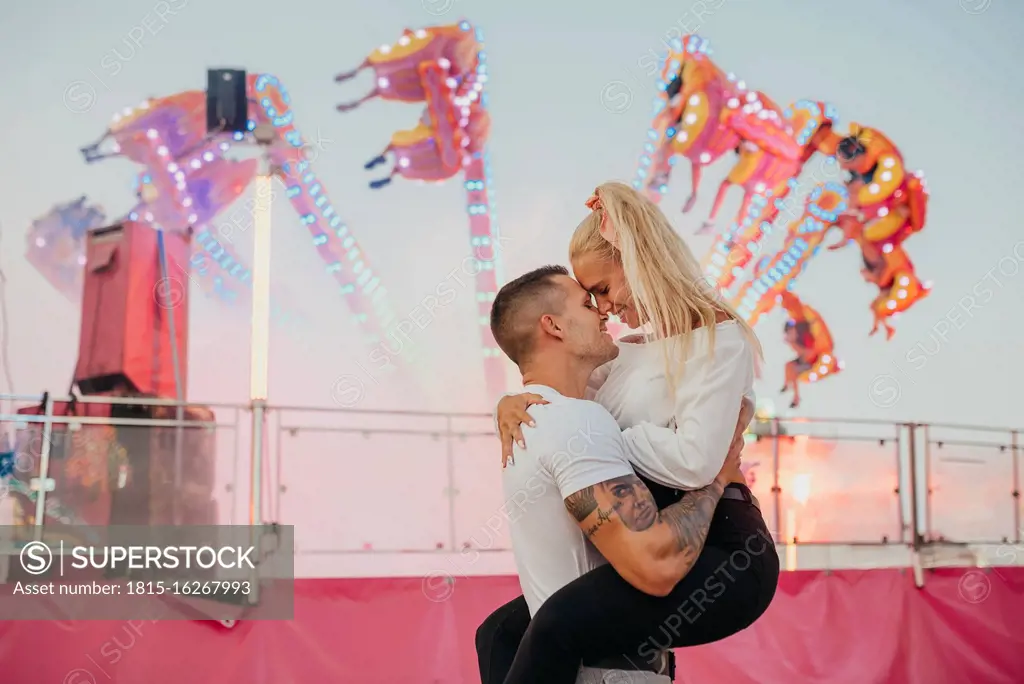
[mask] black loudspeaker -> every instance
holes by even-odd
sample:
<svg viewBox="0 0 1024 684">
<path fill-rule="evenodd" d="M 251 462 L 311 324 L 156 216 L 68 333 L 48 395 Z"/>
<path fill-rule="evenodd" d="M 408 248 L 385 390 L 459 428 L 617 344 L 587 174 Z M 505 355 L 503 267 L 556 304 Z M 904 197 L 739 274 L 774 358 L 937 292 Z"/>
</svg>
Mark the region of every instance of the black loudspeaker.
<svg viewBox="0 0 1024 684">
<path fill-rule="evenodd" d="M 231 69 L 209 69 L 208 73 L 207 94 L 207 134 L 227 133 L 245 133 L 248 129 L 248 104 L 246 88 L 247 75 L 245 70 Z"/>
</svg>

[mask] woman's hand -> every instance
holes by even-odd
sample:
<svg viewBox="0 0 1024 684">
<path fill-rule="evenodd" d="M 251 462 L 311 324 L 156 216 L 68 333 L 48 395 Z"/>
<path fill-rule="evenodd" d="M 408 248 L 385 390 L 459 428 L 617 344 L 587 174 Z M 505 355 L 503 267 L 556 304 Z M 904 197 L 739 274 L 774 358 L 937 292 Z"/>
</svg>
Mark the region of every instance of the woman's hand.
<svg viewBox="0 0 1024 684">
<path fill-rule="evenodd" d="M 745 444 L 744 433 L 755 415 L 755 405 L 751 397 L 743 397 L 732 442 L 723 467 L 717 479 L 724 485 L 731 483 L 747 484 L 745 476 L 741 471 L 741 455 Z"/>
<path fill-rule="evenodd" d="M 755 404 L 751 397 L 745 397 L 741 401 L 741 406 L 736 431 L 737 434 L 742 435 L 746 430 L 754 418 L 756 413 L 756 409 Z"/>
<path fill-rule="evenodd" d="M 522 394 L 505 396 L 498 403 L 496 412 L 499 435 L 502 447 L 502 464 L 505 468 L 510 460 L 514 465 L 513 450 L 513 439 L 522 449 L 526 446 L 520 426 L 524 423 L 532 428 L 535 424 L 527 411 L 528 406 L 549 404 L 541 395 L 530 393 Z"/>
<path fill-rule="evenodd" d="M 744 445 L 744 441 L 741 434 L 733 439 L 727 456 L 720 472 L 716 478 L 716 480 L 723 488 L 732 483 L 745 483 L 745 478 L 742 473 L 741 468 L 742 463 L 741 458 Z"/>
</svg>

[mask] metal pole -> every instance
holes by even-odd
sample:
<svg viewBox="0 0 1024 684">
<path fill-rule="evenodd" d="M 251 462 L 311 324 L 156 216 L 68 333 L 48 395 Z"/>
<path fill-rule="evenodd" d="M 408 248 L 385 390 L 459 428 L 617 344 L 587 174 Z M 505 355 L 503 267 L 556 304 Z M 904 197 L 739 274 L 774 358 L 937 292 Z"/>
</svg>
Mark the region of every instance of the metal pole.
<svg viewBox="0 0 1024 684">
<path fill-rule="evenodd" d="M 44 530 L 46 493 L 50 482 L 48 474 L 52 435 L 52 423 L 54 400 L 47 394 L 44 404 L 44 420 L 42 428 L 42 442 L 40 446 L 40 464 L 38 478 L 35 482 L 30 482 L 30 488 L 35 489 L 37 493 L 36 504 L 34 534 L 34 541 L 42 541 Z"/>
<path fill-rule="evenodd" d="M 270 491 L 272 492 L 273 500 L 272 504 L 274 517 L 273 520 L 278 521 L 282 520 L 280 499 L 282 498 L 283 468 L 283 432 L 280 427 L 282 413 L 278 412 L 276 421 L 275 440 L 275 481 L 271 483 Z"/>
<path fill-rule="evenodd" d="M 904 500 L 906 496 L 905 491 L 903 471 L 903 461 L 900 446 L 900 434 L 903 427 L 896 423 L 895 428 L 896 436 L 895 463 L 897 470 L 897 483 L 896 490 L 898 513 L 898 520 L 900 539 L 900 543 L 906 543 L 906 521 L 904 511 Z M 909 438 L 913 439 L 912 431 Z"/>
<path fill-rule="evenodd" d="M 778 418 L 772 418 L 773 457 L 773 484 L 772 489 L 775 505 L 775 519 L 776 541 L 778 541 L 782 538 L 781 515 L 781 490 L 779 482 L 780 462 L 780 449 L 779 445 L 780 433 L 780 424 Z"/>
<path fill-rule="evenodd" d="M 915 553 L 921 549 L 923 540 L 919 528 L 917 475 L 916 474 L 917 469 L 916 446 L 916 431 L 917 425 L 910 423 L 906 425 L 910 435 L 908 446 L 909 474 L 909 485 L 911 500 L 911 510 L 912 546 Z"/>
<path fill-rule="evenodd" d="M 255 550 L 256 567 L 250 572 L 251 592 L 248 596 L 250 604 L 257 605 L 259 600 L 259 580 L 258 567 L 262 558 L 261 548 L 262 530 L 261 472 L 266 402 L 261 399 L 253 399 L 252 404 L 252 433 L 250 509 L 249 513 L 250 543 Z"/>
<path fill-rule="evenodd" d="M 455 487 L 454 460 L 452 442 L 453 436 L 451 416 L 446 418 L 446 461 L 447 469 L 449 509 L 449 547 L 452 552 L 456 551 L 456 518 L 455 503 L 456 491 Z"/>
<path fill-rule="evenodd" d="M 1014 525 L 1015 535 L 1014 540 L 1015 544 L 1021 543 L 1021 520 L 1020 497 L 1020 471 L 1018 433 L 1016 430 L 1011 430 L 1011 453 L 1013 473 L 1012 478 L 1012 484 L 1013 488 L 1012 493 L 1014 508 Z"/>
<path fill-rule="evenodd" d="M 164 285 L 164 295 L 163 310 L 167 313 L 172 357 L 172 364 L 175 387 L 175 398 L 179 402 L 184 402 L 176 326 L 176 307 L 185 303 L 188 293 L 188 283 L 183 284 L 182 302 L 175 304 L 172 298 L 167 266 L 165 238 L 163 228 L 157 228 L 159 264 Z M 172 499 L 172 522 L 176 526 L 180 525 L 180 499 L 182 479 L 183 424 L 184 407 L 179 403 L 176 408 L 176 418 L 174 458 L 174 489 Z"/>
<path fill-rule="evenodd" d="M 926 528 L 925 532 L 926 536 L 929 540 L 933 540 L 932 498 L 930 452 L 930 425 L 923 425 L 924 443 L 924 465 L 923 476 L 925 488 L 924 497 L 925 524 Z"/>
<path fill-rule="evenodd" d="M 261 544 L 263 519 L 262 510 L 262 473 L 268 385 L 270 311 L 271 219 L 272 180 L 268 148 L 261 162 L 261 168 L 255 183 L 255 201 L 253 210 L 254 238 L 252 277 L 252 301 L 250 379 L 250 396 L 252 412 L 251 482 L 249 522 L 252 546 L 257 560 L 256 566 L 250 574 L 252 584 L 249 602 L 254 605 L 259 602 L 259 578 L 258 567 L 262 560 Z"/>
<path fill-rule="evenodd" d="M 261 495 L 262 479 L 262 457 L 264 446 L 266 411 L 266 401 L 261 399 L 257 399 L 252 402 L 252 439 L 251 478 L 251 489 L 249 519 L 249 524 L 254 527 L 262 526 L 262 499 Z"/>
</svg>

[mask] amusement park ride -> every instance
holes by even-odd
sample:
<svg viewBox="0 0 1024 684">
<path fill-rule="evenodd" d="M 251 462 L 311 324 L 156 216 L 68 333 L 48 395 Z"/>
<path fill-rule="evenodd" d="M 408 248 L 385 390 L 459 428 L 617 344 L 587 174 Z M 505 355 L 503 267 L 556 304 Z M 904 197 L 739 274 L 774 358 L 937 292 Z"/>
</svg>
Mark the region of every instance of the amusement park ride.
<svg viewBox="0 0 1024 684">
<path fill-rule="evenodd" d="M 875 325 L 893 336 L 892 319 L 928 294 L 930 285 L 920 282 L 902 243 L 924 227 L 927 192 L 920 173 L 908 173 L 899 148 L 878 130 L 854 124 L 843 134 L 833 106 L 805 99 L 784 108 L 722 69 L 711 59 L 707 40 L 689 35 L 670 50 L 661 71 L 656 111 L 634 183 L 656 202 L 667 192 L 673 166 L 680 156 L 690 161 L 692 190 L 683 211 L 694 208 L 703 170 L 728 154 L 738 155 L 700 232 L 715 232 L 714 243 L 702 262 L 706 276 L 752 324 L 782 302 L 802 332 L 796 381 L 787 376 L 787 390 L 841 371 L 825 321 L 792 292 L 798 277 L 835 227 L 843 237 L 831 250 L 855 242 L 863 256 L 862 276 L 880 291 L 871 306 Z M 331 200 L 306 153 L 308 146 L 296 128 L 290 96 L 278 79 L 268 74 L 245 75 L 246 117 L 239 130 L 208 130 L 206 92 L 195 90 L 152 99 L 118 114 L 101 139 L 82 150 L 88 163 L 119 156 L 140 166 L 135 182 L 136 203 L 117 225 L 185 236 L 187 247 L 180 258 L 171 251 L 164 278 L 178 273 L 224 303 L 245 303 L 253 288 L 253 271 L 214 226 L 217 217 L 252 185 L 266 189 L 255 159 L 234 159 L 229 152 L 252 143 L 258 131 L 270 132 L 264 157 L 311 237 L 356 324 L 370 346 L 380 342 L 397 321 L 384 282 Z M 372 189 L 389 189 L 395 178 L 438 182 L 458 176 L 466 187 L 471 249 L 476 262 L 477 320 L 488 392 L 493 395 L 506 389 L 506 367 L 488 329 L 487 313 L 502 278 L 487 147 L 491 128 L 486 99 L 487 63 L 480 33 L 466 22 L 406 31 L 395 42 L 372 51 L 355 70 L 337 75 L 336 82 L 347 82 L 364 69 L 376 78 L 369 94 L 337 108 L 344 113 L 375 99 L 414 103 L 423 108 L 415 127 L 394 133 L 383 153 L 366 163 L 367 170 L 390 163 L 388 174 L 369 183 Z M 29 234 L 28 258 L 56 287 L 73 299 L 80 297 L 82 274 L 90 272 L 85 249 L 87 231 L 107 225 L 106 213 L 83 198 L 57 207 L 35 222 Z M 776 220 L 788 211 L 787 200 L 799 191 L 798 176 L 816 154 L 840 168 L 848 178 L 812 188 L 800 216 L 789 222 L 781 249 L 761 255 Z M 740 209 L 727 230 L 714 228 L 724 200 L 733 184 L 744 191 Z M 814 325 L 801 325 L 807 312 L 813 312 Z"/>
<path fill-rule="evenodd" d="M 253 347 L 265 349 L 266 327 L 256 313 L 269 297 L 269 207 L 272 177 L 278 179 L 335 282 L 367 345 L 379 344 L 396 321 L 384 284 L 313 170 L 307 144 L 295 126 L 289 93 L 273 75 L 212 69 L 207 88 L 151 99 L 117 114 L 100 140 L 82 149 L 86 163 L 121 157 L 141 166 L 134 183 L 136 204 L 111 226 L 103 209 L 89 204 L 86 197 L 56 207 L 33 224 L 28 236 L 28 259 L 67 297 L 83 302 L 79 358 L 74 380 L 82 394 L 186 400 L 189 282 L 229 305 L 247 297 L 253 304 Z M 454 25 L 406 31 L 395 44 L 374 50 L 359 68 L 373 68 L 377 78 L 375 91 L 341 111 L 373 98 L 422 103 L 424 110 L 416 128 L 395 133 L 384 153 L 366 165 L 369 169 L 394 156 L 391 176 L 371 183 L 372 188 L 385 187 L 393 177 L 439 181 L 461 174 L 467 192 L 471 247 L 477 265 L 476 290 L 487 390 L 495 395 L 506 389 L 506 370 L 489 330 L 487 315 L 499 283 L 497 228 L 489 198 L 492 185 L 486 148 L 490 126 L 484 90 L 488 72 L 480 32 L 464 21 Z M 183 512 L 175 510 L 173 521 L 211 521 L 213 444 L 198 437 L 184 446 L 176 439 L 174 458 L 155 458 L 158 449 L 127 444 L 127 452 L 147 454 L 146 462 L 177 463 L 174 491 L 181 489 L 182 458 L 189 491 L 204 493 Z M 97 470 L 91 486 L 102 486 L 100 456 L 126 447 L 124 438 L 89 425 L 90 439 L 69 439 L 51 474 L 65 494 L 83 489 L 82 468 Z M 251 269 L 214 227 L 217 216 L 255 184 L 255 261 Z M 86 414 L 86 418 L 167 417 L 162 409 L 130 409 L 128 417 L 106 404 L 51 405 L 22 408 L 21 414 Z M 262 160 L 230 158 L 231 150 L 256 143 L 262 150 Z M 13 483 L 27 514 L 36 498 L 28 482 Z M 212 412 L 193 406 L 176 418 L 211 422 Z M 40 516 L 72 510 L 51 496 Z M 124 519 L 106 509 L 90 512 L 90 521 Z M 133 481 L 148 491 L 150 476 L 137 465 Z M 254 400 L 266 400 L 265 374 L 253 393 Z M 185 285 L 171 293 L 166 285 L 177 278 Z M 40 451 L 43 439 L 29 445 Z"/>
<path fill-rule="evenodd" d="M 764 94 L 749 89 L 743 81 L 722 71 L 711 59 L 708 41 L 693 34 L 676 41 L 663 63 L 655 114 L 633 183 L 656 203 L 667 193 L 672 167 L 680 156 L 688 159 L 691 167 L 691 194 L 682 211 L 693 210 L 703 169 L 732 151 L 738 158 L 719 190 L 710 215 L 699 232 L 715 234 L 714 243 L 702 262 L 707 281 L 721 292 L 752 325 L 781 302 L 792 317 L 787 329 L 799 326 L 811 335 L 800 346 L 796 379 L 787 376 L 786 388 L 795 391 L 793 409 L 799 404 L 797 383 L 815 382 L 844 368 L 835 358 L 831 336 L 820 316 L 791 293 L 797 278 L 833 228 L 839 228 L 843 240 L 829 247 L 831 251 L 853 242 L 860 247 L 864 264 L 861 275 L 880 290 L 871 307 L 874 323 L 871 334 L 883 327 L 889 340 L 896 333 L 891 321 L 930 293 L 930 286 L 918 278 L 902 243 L 924 227 L 928 196 L 922 172 L 910 173 L 897 146 L 878 130 L 852 123 L 847 133 L 839 133 L 836 109 L 823 102 L 802 100 L 782 109 Z M 788 224 L 782 248 L 755 261 L 791 193 L 799 188 L 798 175 L 816 154 L 826 155 L 826 163 L 837 164 L 847 177 L 843 183 L 830 182 L 814 187 L 805 200 L 803 213 Z M 716 231 L 714 221 L 731 184 L 743 188 L 743 200 L 734 221 L 726 230 Z M 814 325 L 801 326 L 809 312 L 813 312 Z"/>
<path fill-rule="evenodd" d="M 84 196 L 49 210 L 29 230 L 27 258 L 58 290 L 83 307 L 78 356 L 72 387 L 95 398 L 187 400 L 189 283 L 228 306 L 250 304 L 253 311 L 252 363 L 253 453 L 261 453 L 269 323 L 291 314 L 287 301 L 271 308 L 269 283 L 270 203 L 276 181 L 307 231 L 367 347 L 379 345 L 398 323 L 385 284 L 313 170 L 309 146 L 296 127 L 289 93 L 271 74 L 214 69 L 206 88 L 154 98 L 119 113 L 99 140 L 81 150 L 87 164 L 118 157 L 136 164 L 133 207 L 114 222 Z M 706 40 L 688 35 L 671 49 L 663 64 L 655 115 L 633 184 L 657 203 L 667 192 L 674 162 L 684 156 L 691 168 L 691 192 L 682 211 L 694 209 L 704 169 L 730 153 L 738 155 L 698 233 L 714 233 L 714 244 L 702 262 L 705 276 L 752 325 L 780 304 L 788 313 L 784 337 L 798 357 L 786 365 L 784 390 L 793 392 L 792 408 L 799 404 L 800 385 L 837 374 L 843 367 L 822 316 L 792 292 L 797 278 L 834 228 L 843 236 L 830 250 L 856 243 L 863 259 L 862 277 L 880 290 L 871 307 L 875 327 L 894 335 L 892 320 L 930 292 L 918 278 L 902 243 L 924 227 L 928 194 L 921 174 L 908 172 L 899 148 L 878 130 L 854 124 L 843 134 L 833 106 L 805 99 L 783 108 L 712 62 Z M 215 442 L 212 411 L 201 406 L 119 404 L 90 401 L 55 402 L 46 395 L 41 405 L 19 408 L 30 429 L 20 430 L 14 450 L 0 447 L 0 480 L 16 503 L 16 525 L 38 525 L 44 520 L 76 525 L 210 525 L 219 521 L 214 488 Z M 488 149 L 490 122 L 485 91 L 487 62 L 480 32 L 465 22 L 405 31 L 394 44 L 378 47 L 355 69 L 335 77 L 341 84 L 367 68 L 375 75 L 372 91 L 338 109 L 344 113 L 375 99 L 417 104 L 423 109 L 414 128 L 393 133 L 383 152 L 365 164 L 367 171 L 390 162 L 389 173 L 368 183 L 372 189 L 390 189 L 394 179 L 441 182 L 458 176 L 465 187 L 475 279 L 477 326 L 488 396 L 507 390 L 507 366 L 489 331 L 489 311 L 502 278 Z M 781 250 L 758 257 L 806 165 L 816 154 L 839 166 L 847 178 L 813 187 L 800 216 L 789 222 Z M 252 187 L 254 251 L 251 268 L 216 227 L 217 218 Z M 718 232 L 715 222 L 731 186 L 743 189 L 741 206 L 731 226 Z M 759 414 L 748 436 L 785 437 L 777 422 Z M 37 474 L 11 469 L 12 457 L 27 456 L 41 466 Z M 260 158 L 236 159 L 231 152 L 259 146 Z M 261 522 L 258 501 L 252 505 L 253 529 Z M 182 286 L 172 293 L 167 284 L 177 278 Z M 253 493 L 262 491 L 254 468 Z M 113 427 L 111 418 L 136 425 Z"/>
<path fill-rule="evenodd" d="M 489 311 L 501 281 L 498 228 L 491 197 L 493 193 L 487 144 L 490 133 L 490 116 L 486 108 L 485 84 L 488 80 L 486 56 L 480 31 L 463 21 L 455 25 L 405 31 L 395 44 L 381 46 L 370 54 L 357 69 L 337 75 L 336 82 L 346 82 L 364 69 L 372 69 L 376 86 L 359 100 L 338 106 L 338 111 L 347 112 L 374 98 L 425 105 L 415 128 L 394 133 L 383 153 L 368 162 L 365 167 L 368 171 L 387 161 L 389 155 L 394 159 L 389 175 L 369 183 L 372 189 L 388 187 L 395 175 L 410 180 L 438 182 L 461 175 L 467 195 L 470 241 L 475 267 L 475 288 L 478 333 L 484 357 L 484 369 L 488 396 L 497 396 L 507 389 L 507 365 L 490 332 Z"/>
<path fill-rule="evenodd" d="M 216 217 L 246 192 L 256 174 L 256 159 L 236 160 L 227 156 L 235 148 L 252 144 L 253 130 L 267 125 L 276 134 L 268 150 L 269 161 L 285 188 L 287 198 L 308 230 L 329 274 L 335 279 L 356 325 L 363 331 L 367 347 L 378 345 L 397 322 L 385 287 L 355 235 L 342 218 L 313 169 L 307 143 L 296 128 L 289 93 L 273 75 L 259 74 L 246 77 L 249 117 L 247 130 L 208 135 L 206 129 L 206 92 L 197 90 L 152 99 L 118 114 L 101 139 L 82 150 L 88 163 L 121 157 L 143 166 L 135 180 L 137 203 L 124 219 L 154 226 L 190 226 L 193 234 L 192 258 L 172 272 L 226 303 L 243 302 L 252 287 L 252 271 L 215 226 Z M 489 332 L 487 314 L 501 278 L 487 144 L 491 122 L 486 107 L 487 64 L 480 31 L 464 20 L 458 24 L 405 31 L 394 45 L 385 45 L 372 52 L 355 71 L 337 77 L 344 82 L 366 67 L 376 72 L 376 88 L 359 101 L 338 108 L 345 112 L 373 98 L 423 104 L 423 113 L 414 129 L 396 132 L 384 152 L 365 166 L 368 170 L 394 157 L 390 176 L 369 183 L 372 188 L 384 188 L 396 176 L 413 180 L 438 182 L 461 174 L 466 189 L 472 254 L 476 264 L 477 321 L 488 393 L 501 393 L 507 386 L 505 363 Z M 29 257 L 51 282 L 73 300 L 78 298 L 85 229 L 102 226 L 106 217 L 83 198 L 70 205 L 60 205 L 34 224 L 29 236 Z M 275 304 L 276 320 L 290 312 Z M 89 209 L 88 221 L 79 216 Z"/>
</svg>

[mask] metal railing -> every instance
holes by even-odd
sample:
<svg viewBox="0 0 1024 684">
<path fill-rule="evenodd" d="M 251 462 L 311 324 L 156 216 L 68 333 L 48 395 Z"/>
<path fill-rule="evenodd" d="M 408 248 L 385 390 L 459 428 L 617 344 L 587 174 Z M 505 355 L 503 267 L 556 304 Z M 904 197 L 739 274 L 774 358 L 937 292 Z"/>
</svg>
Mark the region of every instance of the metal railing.
<svg viewBox="0 0 1024 684">
<path fill-rule="evenodd" d="M 916 434 L 925 478 L 920 495 L 924 520 L 925 542 L 961 541 L 992 544 L 1020 544 L 1022 540 L 1020 486 L 1021 447 L 1019 431 L 980 426 L 948 424 L 919 425 Z"/>
<path fill-rule="evenodd" d="M 60 400 L 51 397 L 0 395 L 0 406 L 12 405 L 31 413 L 0 413 L 0 523 L 34 528 L 33 537 L 41 540 L 46 520 L 79 525 L 133 524 L 241 524 L 236 486 L 242 444 L 238 438 L 246 408 L 227 404 L 199 405 L 167 400 L 89 397 Z"/>
<path fill-rule="evenodd" d="M 0 395 L 0 405 L 37 406 L 37 414 L 0 413 L 0 453 L 7 438 L 7 475 L 0 465 L 0 523 L 32 526 L 38 539 L 48 519 L 83 524 L 112 524 L 126 519 L 188 524 L 192 520 L 234 525 L 268 521 L 294 525 L 297 555 L 506 551 L 509 547 L 508 520 L 514 513 L 502 492 L 498 448 L 490 415 L 268 406 L 266 436 L 252 439 L 253 412 L 249 406 L 185 404 L 171 401 L 82 397 L 73 409 L 52 397 Z M 917 549 L 930 544 L 1017 544 L 1021 543 L 1020 443 L 1018 430 L 968 426 L 845 420 L 776 419 L 756 424 L 744 455 L 748 479 L 778 542 L 803 545 L 894 545 Z M 139 486 L 139 452 L 149 453 L 146 486 Z M 149 418 L 125 415 L 146 406 Z M 173 418 L 181 406 L 184 420 Z"/>
</svg>

